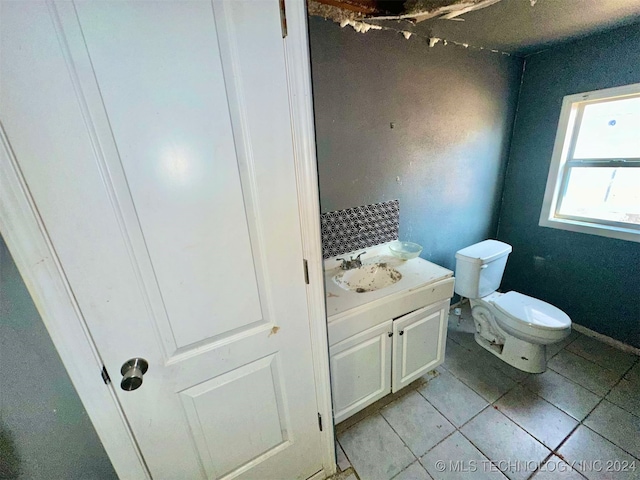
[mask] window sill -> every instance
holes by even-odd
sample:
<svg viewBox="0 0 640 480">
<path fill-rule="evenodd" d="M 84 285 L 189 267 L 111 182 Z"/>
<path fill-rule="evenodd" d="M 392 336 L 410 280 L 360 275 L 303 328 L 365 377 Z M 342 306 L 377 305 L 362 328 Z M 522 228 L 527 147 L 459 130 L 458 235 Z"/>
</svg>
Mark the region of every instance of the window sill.
<svg viewBox="0 0 640 480">
<path fill-rule="evenodd" d="M 539 222 L 539 226 L 576 232 L 607 237 L 636 242 L 640 242 L 640 231 L 636 230 L 604 225 L 600 224 L 574 220 L 555 218 L 547 219 L 542 217 Z"/>
</svg>

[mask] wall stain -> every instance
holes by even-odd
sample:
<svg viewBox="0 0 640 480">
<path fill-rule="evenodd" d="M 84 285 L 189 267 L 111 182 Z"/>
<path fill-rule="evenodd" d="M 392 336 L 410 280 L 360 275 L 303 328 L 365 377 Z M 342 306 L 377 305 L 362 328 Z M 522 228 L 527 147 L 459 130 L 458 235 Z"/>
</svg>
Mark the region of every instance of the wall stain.
<svg viewBox="0 0 640 480">
<path fill-rule="evenodd" d="M 19 478 L 21 471 L 21 461 L 12 433 L 4 426 L 0 424 L 0 479 L 6 480 Z"/>
</svg>

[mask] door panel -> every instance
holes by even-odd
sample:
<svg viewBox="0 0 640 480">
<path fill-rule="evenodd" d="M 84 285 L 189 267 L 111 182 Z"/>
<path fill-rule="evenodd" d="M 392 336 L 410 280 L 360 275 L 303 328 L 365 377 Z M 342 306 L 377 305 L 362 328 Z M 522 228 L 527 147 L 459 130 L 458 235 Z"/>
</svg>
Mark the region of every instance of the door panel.
<svg viewBox="0 0 640 480">
<path fill-rule="evenodd" d="M 391 392 L 390 378 L 391 370 L 391 340 L 389 336 L 392 331 L 392 321 L 390 320 L 343 341 L 330 348 L 331 360 L 332 388 L 334 403 L 334 415 L 336 424 Z"/>
<path fill-rule="evenodd" d="M 306 478 L 321 469 L 318 429 L 287 89 L 278 1 L 233 1 L 214 1 L 3 3 L 2 19 L 0 112 L 7 135 L 96 346 L 109 372 L 118 399 L 154 478 Z M 140 389 L 126 393 L 118 387 L 120 366 L 132 357 L 144 357 L 150 364 Z"/>
<path fill-rule="evenodd" d="M 394 392 L 399 390 L 430 370 L 443 363 L 446 335 L 448 300 L 437 304 L 428 306 L 394 320 L 393 325 L 394 334 L 393 339 L 393 368 L 392 383 Z"/>
<path fill-rule="evenodd" d="M 283 392 L 280 384 L 277 357 L 273 355 L 256 361 L 180 392 L 191 429 L 194 433 L 196 445 L 202 458 L 210 461 L 205 461 L 205 467 L 210 478 L 219 478 L 242 467 L 248 458 L 255 459 L 275 454 L 282 449 L 291 437 L 290 427 L 286 417 Z M 247 444 L 241 450 L 228 440 L 230 430 Z M 260 399 L 259 404 L 254 399 Z"/>
<path fill-rule="evenodd" d="M 203 2 L 184 2 L 179 9 L 172 3 L 129 2 L 116 6 L 108 2 L 80 1 L 76 8 L 86 43 L 142 230 L 167 312 L 170 328 L 178 348 L 235 331 L 262 319 L 252 254 L 218 42 L 210 4 Z M 200 285 L 208 285 L 207 295 L 202 295 Z M 113 35 L 112 25 L 118 25 L 118 35 Z M 210 317 L 210 322 L 201 322 L 202 317 Z"/>
</svg>

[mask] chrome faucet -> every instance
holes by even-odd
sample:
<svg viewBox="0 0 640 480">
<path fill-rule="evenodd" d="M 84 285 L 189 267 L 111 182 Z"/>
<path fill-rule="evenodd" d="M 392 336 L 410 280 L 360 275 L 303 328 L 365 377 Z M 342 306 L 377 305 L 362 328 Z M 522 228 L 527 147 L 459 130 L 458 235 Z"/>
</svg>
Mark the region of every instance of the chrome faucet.
<svg viewBox="0 0 640 480">
<path fill-rule="evenodd" d="M 361 255 L 365 254 L 367 252 L 365 251 L 360 253 L 359 253 L 355 259 L 352 256 L 349 260 L 341 258 L 337 258 L 336 260 L 341 260 L 342 262 L 340 268 L 343 270 L 348 270 L 358 268 L 362 266 L 362 262 L 360 259 Z"/>
</svg>

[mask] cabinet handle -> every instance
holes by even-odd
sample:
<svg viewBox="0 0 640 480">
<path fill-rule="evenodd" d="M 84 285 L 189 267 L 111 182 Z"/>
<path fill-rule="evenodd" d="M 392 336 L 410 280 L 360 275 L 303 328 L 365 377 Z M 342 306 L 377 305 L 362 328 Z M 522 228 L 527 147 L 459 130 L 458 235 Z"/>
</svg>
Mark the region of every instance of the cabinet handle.
<svg viewBox="0 0 640 480">
<path fill-rule="evenodd" d="M 393 332 L 388 332 L 388 337 L 392 337 L 393 336 Z"/>
<path fill-rule="evenodd" d="M 399 334 L 399 335 L 403 335 L 404 331 L 400 331 Z"/>
</svg>

